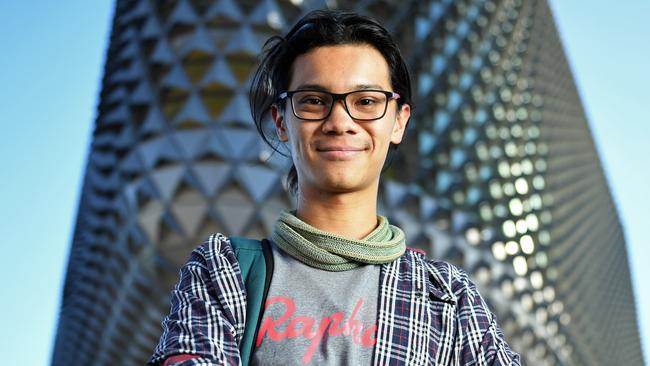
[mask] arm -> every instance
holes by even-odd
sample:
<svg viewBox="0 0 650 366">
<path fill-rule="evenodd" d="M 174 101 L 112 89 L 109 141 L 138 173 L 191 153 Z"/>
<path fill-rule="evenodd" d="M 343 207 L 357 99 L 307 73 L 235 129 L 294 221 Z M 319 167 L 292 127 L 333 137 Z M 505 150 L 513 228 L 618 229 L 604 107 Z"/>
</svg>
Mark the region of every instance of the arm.
<svg viewBox="0 0 650 366">
<path fill-rule="evenodd" d="M 163 366 L 178 366 L 184 361 L 198 358 L 201 356 L 185 354 L 180 354 L 178 355 L 171 356 L 167 358 L 166 358 Z"/>
<path fill-rule="evenodd" d="M 496 317 L 490 310 L 473 283 L 464 271 L 458 270 L 458 282 L 454 289 L 458 302 L 458 315 L 459 343 L 460 349 L 458 353 L 462 364 L 491 365 L 520 365 L 520 358 L 518 354 L 512 351 L 504 339 L 502 332 L 497 322 Z"/>
<path fill-rule="evenodd" d="M 242 282 L 237 270 L 236 261 L 231 247 L 221 242 L 227 240 L 220 236 L 213 236 L 200 247 L 193 251 L 188 262 L 180 269 L 180 279 L 171 294 L 171 313 L 162 321 L 163 333 L 153 355 L 149 361 L 148 365 L 160 365 L 168 360 L 170 365 L 237 365 L 241 362 L 238 347 L 238 343 L 242 336 L 244 320 L 244 311 L 246 304 Z"/>
<path fill-rule="evenodd" d="M 520 356 L 512 351 L 504 340 L 502 332 L 496 321 L 496 317 L 493 316 L 491 324 L 485 332 L 482 340 L 480 353 L 486 356 L 489 365 L 520 365 Z"/>
</svg>

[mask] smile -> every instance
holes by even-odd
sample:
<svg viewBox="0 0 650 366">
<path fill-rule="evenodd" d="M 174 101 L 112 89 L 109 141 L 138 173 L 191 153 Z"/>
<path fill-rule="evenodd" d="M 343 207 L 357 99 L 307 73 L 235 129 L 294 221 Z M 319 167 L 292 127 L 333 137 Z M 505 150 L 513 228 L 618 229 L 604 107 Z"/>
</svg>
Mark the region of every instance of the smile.
<svg viewBox="0 0 650 366">
<path fill-rule="evenodd" d="M 364 148 L 349 146 L 327 146 L 325 147 L 321 147 L 316 149 L 319 154 L 324 158 L 328 160 L 333 160 L 338 161 L 345 160 L 349 160 L 353 158 L 362 153 L 365 149 Z"/>
</svg>

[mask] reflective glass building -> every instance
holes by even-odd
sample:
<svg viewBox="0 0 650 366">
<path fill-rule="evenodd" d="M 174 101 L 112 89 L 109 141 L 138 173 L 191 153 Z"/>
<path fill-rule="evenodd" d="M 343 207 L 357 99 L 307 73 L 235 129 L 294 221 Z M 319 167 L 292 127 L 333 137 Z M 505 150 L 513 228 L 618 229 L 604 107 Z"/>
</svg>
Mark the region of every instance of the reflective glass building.
<svg viewBox="0 0 650 366">
<path fill-rule="evenodd" d="M 189 252 L 213 232 L 261 238 L 269 232 L 279 211 L 293 205 L 282 184 L 288 161 L 261 143 L 250 116 L 247 94 L 252 71 L 264 40 L 281 32 L 305 12 L 325 6 L 358 11 L 379 18 L 395 35 L 410 63 L 415 91 L 415 112 L 404 143 L 384 177 L 380 199 L 381 212 L 406 231 L 409 245 L 426 249 L 430 256 L 451 261 L 468 270 L 494 310 L 512 347 L 531 365 L 633 365 L 643 364 L 624 235 L 547 0 L 328 1 L 288 0 L 117 0 L 98 109 L 68 265 L 52 365 L 141 365 L 149 356 L 161 333 L 160 321 L 168 311 L 170 291 Z"/>
</svg>

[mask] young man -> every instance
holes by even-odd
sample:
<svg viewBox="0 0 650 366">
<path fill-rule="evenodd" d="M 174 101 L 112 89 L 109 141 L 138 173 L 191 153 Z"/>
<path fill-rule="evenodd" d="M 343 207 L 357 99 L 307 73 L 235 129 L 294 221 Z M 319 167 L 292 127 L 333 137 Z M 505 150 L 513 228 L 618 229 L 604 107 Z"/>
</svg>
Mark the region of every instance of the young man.
<svg viewBox="0 0 650 366">
<path fill-rule="evenodd" d="M 275 146 L 264 123 L 270 112 L 278 141 L 288 147 L 293 163 L 288 182 L 298 201 L 295 211 L 281 213 L 268 244 L 273 265 L 262 314 L 256 329 L 252 358 L 242 360 L 240 349 L 247 318 L 247 293 L 230 239 L 217 233 L 193 252 L 172 295 L 172 312 L 163 320 L 164 333 L 149 363 L 171 365 L 235 365 L 243 363 L 278 365 L 326 364 L 333 365 L 390 365 L 413 364 L 450 365 L 518 365 L 520 357 L 509 349 L 493 315 L 465 273 L 447 262 L 426 260 L 423 255 L 406 248 L 404 233 L 378 214 L 376 205 L 380 175 L 390 147 L 401 142 L 411 111 L 411 88 L 406 64 L 388 32 L 374 20 L 350 13 L 327 10 L 308 13 L 285 37 L 275 37 L 268 41 L 250 93 L 253 115 L 264 140 Z"/>
</svg>

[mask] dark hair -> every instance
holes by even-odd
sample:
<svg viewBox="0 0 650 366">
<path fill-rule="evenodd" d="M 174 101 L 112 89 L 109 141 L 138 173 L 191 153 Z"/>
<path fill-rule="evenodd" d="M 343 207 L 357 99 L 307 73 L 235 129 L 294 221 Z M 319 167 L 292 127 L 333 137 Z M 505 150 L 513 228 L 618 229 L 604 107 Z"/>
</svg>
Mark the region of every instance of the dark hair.
<svg viewBox="0 0 650 366">
<path fill-rule="evenodd" d="M 406 63 L 401 54 L 398 47 L 387 30 L 377 21 L 369 17 L 353 13 L 327 9 L 309 12 L 295 24 L 285 37 L 274 36 L 267 40 L 263 48 L 260 63 L 252 81 L 250 92 L 250 102 L 251 112 L 258 131 L 265 142 L 274 150 L 282 154 L 278 149 L 279 142 L 273 143 L 269 135 L 275 136 L 263 123 L 267 118 L 271 107 L 277 100 L 278 95 L 287 90 L 290 79 L 290 73 L 294 60 L 299 56 L 317 47 L 350 44 L 367 44 L 378 50 L 386 60 L 389 69 L 391 86 L 402 97 L 396 101 L 399 108 L 405 104 L 411 105 L 411 88 L 409 72 Z M 295 195 L 298 188 L 298 180 L 296 168 L 292 165 L 287 178 L 289 190 Z"/>
</svg>

